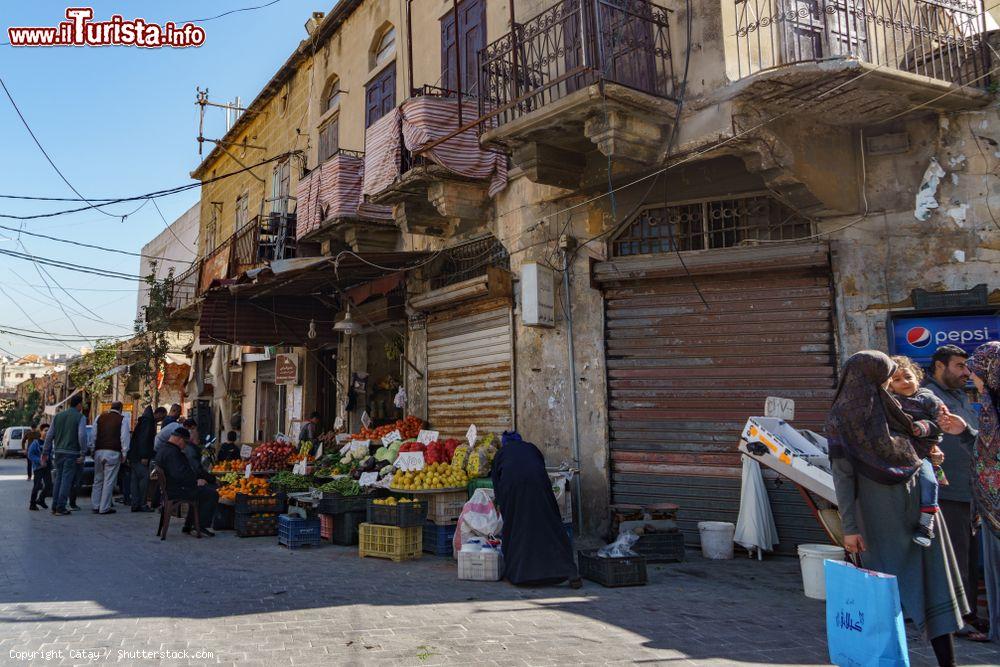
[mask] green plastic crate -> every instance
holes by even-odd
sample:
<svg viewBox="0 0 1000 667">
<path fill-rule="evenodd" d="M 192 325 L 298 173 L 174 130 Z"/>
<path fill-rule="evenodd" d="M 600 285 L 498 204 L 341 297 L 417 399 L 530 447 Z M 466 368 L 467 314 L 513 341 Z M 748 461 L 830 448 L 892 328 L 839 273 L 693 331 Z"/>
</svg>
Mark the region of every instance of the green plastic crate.
<svg viewBox="0 0 1000 667">
<path fill-rule="evenodd" d="M 468 495 L 470 499 L 475 491 L 480 488 L 485 488 L 492 489 L 493 486 L 491 478 L 474 478 L 468 484 Z"/>
</svg>

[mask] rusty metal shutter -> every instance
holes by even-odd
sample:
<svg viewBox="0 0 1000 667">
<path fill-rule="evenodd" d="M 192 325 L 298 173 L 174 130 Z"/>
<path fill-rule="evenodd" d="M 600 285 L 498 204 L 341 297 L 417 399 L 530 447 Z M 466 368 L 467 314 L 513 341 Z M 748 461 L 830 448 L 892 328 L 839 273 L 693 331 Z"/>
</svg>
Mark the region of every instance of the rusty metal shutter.
<svg viewBox="0 0 1000 667">
<path fill-rule="evenodd" d="M 688 277 L 622 281 L 605 286 L 607 366 L 613 503 L 675 502 L 681 506 L 680 523 L 689 543 L 697 543 L 697 521 L 705 520 L 736 521 L 739 505 L 741 460 L 736 448 L 745 418 L 762 413 L 767 395 L 791 398 L 796 401 L 796 426 L 820 431 L 835 390 L 835 356 L 832 317 L 833 299 L 829 266 L 782 268 L 768 263 L 768 271 L 697 275 L 697 284 L 711 308 L 706 309 Z M 789 552 L 800 542 L 826 542 L 824 534 L 790 482 L 781 486 L 771 475 L 767 481 L 781 543 L 779 550 Z"/>
<path fill-rule="evenodd" d="M 444 437 L 462 438 L 470 424 L 475 423 L 480 432 L 501 432 L 513 429 L 513 366 L 511 312 L 509 302 L 500 307 L 485 309 L 468 307 L 430 316 L 427 326 L 428 393 L 428 421 Z"/>
</svg>

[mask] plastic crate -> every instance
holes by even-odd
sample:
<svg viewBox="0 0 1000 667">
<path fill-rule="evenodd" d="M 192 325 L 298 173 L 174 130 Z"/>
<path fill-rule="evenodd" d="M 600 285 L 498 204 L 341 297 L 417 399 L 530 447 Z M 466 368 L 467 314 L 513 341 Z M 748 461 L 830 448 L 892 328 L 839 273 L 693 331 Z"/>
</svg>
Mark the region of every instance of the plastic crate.
<svg viewBox="0 0 1000 667">
<path fill-rule="evenodd" d="M 266 513 L 264 514 L 235 514 L 235 529 L 238 537 L 255 537 L 276 536 L 278 533 L 278 513 Z"/>
<path fill-rule="evenodd" d="M 323 540 L 332 540 L 334 521 L 334 514 L 319 513 L 320 525 L 320 538 Z"/>
<path fill-rule="evenodd" d="M 424 525 L 423 532 L 423 551 L 438 556 L 445 556 L 449 557 L 453 555 L 453 538 L 458 524 L 444 525 L 438 525 L 432 522 L 428 522 Z"/>
<path fill-rule="evenodd" d="M 359 544 L 359 527 L 365 520 L 365 512 L 348 512 L 334 516 L 333 527 L 332 540 L 335 544 L 343 546 L 350 546 Z"/>
<path fill-rule="evenodd" d="M 363 558 L 369 556 L 388 559 L 398 562 L 415 559 L 419 559 L 422 555 L 422 540 L 423 530 L 421 526 L 409 527 L 402 527 L 363 523 L 359 527 L 359 556 Z"/>
<path fill-rule="evenodd" d="M 495 550 L 475 552 L 458 552 L 458 579 L 462 580 L 483 581 L 496 581 L 500 579 L 503 568 L 503 563 L 501 553 Z"/>
<path fill-rule="evenodd" d="M 284 515 L 280 515 L 278 521 L 278 543 L 292 549 L 308 546 L 318 546 L 320 542 L 320 519 L 306 519 Z"/>
<path fill-rule="evenodd" d="M 333 515 L 349 512 L 365 511 L 369 500 L 363 496 L 345 496 L 329 494 L 325 494 L 318 504 L 318 512 Z"/>
<path fill-rule="evenodd" d="M 685 548 L 683 534 L 679 531 L 672 532 L 647 533 L 641 536 L 632 549 L 646 558 L 647 563 L 681 562 L 685 560 Z"/>
<path fill-rule="evenodd" d="M 279 513 L 284 512 L 287 508 L 287 496 L 283 493 L 271 495 L 255 495 L 237 494 L 235 501 L 235 510 L 236 514 Z"/>
<path fill-rule="evenodd" d="M 214 515 L 212 525 L 212 530 L 233 530 L 235 527 L 235 512 L 233 506 L 218 504 Z"/>
<path fill-rule="evenodd" d="M 427 518 L 428 508 L 428 502 L 423 500 L 417 502 L 399 503 L 395 505 L 389 505 L 375 504 L 373 500 L 369 500 L 367 504 L 367 523 L 405 528 L 415 527 L 422 528 Z"/>
<path fill-rule="evenodd" d="M 493 489 L 492 478 L 474 478 L 468 482 L 468 497 L 471 498 L 475 491 L 480 488 L 484 488 Z"/>
<path fill-rule="evenodd" d="M 428 500 L 427 519 L 439 525 L 447 525 L 456 523 L 468 499 L 467 491 L 461 490 L 452 492 L 434 493 L 427 496 Z"/>
<path fill-rule="evenodd" d="M 647 576 L 646 559 L 642 556 L 637 556 L 617 558 L 602 558 L 598 556 L 596 550 L 578 552 L 578 563 L 580 576 L 596 582 L 606 587 L 618 587 L 642 585 L 647 584 Z"/>
</svg>

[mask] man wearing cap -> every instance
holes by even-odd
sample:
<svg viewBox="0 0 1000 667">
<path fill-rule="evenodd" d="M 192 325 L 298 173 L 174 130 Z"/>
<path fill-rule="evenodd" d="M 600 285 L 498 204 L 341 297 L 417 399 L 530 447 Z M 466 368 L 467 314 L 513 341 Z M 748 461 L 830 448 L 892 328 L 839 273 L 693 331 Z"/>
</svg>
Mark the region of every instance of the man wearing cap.
<svg viewBox="0 0 1000 667">
<path fill-rule="evenodd" d="M 185 427 L 178 427 L 172 431 L 167 441 L 156 454 L 155 462 L 160 474 L 165 475 L 167 497 L 173 500 L 187 500 L 194 501 L 199 518 L 202 534 L 210 537 L 215 535 L 209 529 L 218 501 L 218 494 L 208 483 L 206 478 L 198 475 L 191 465 L 184 451 L 191 433 Z M 193 533 L 193 507 L 187 517 L 183 532 Z"/>
<path fill-rule="evenodd" d="M 122 413 L 123 403 L 116 401 L 111 404 L 109 411 L 102 414 L 97 418 L 94 446 L 94 460 L 95 470 L 91 497 L 93 513 L 110 514 L 117 512 L 112 506 L 113 493 L 120 467 L 128 452 L 130 441 L 130 424 Z"/>
</svg>

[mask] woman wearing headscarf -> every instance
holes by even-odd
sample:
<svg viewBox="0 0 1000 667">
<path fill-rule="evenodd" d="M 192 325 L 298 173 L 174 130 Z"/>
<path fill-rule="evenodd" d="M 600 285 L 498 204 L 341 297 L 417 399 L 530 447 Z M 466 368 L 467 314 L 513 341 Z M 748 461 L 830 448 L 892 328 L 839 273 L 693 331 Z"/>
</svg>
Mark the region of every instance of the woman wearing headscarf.
<svg viewBox="0 0 1000 667">
<path fill-rule="evenodd" d="M 939 664 L 946 667 L 955 665 L 953 635 L 963 624 L 962 618 L 968 611 L 961 579 L 945 522 L 941 520 L 930 547 L 924 548 L 913 542 L 912 536 L 920 520 L 920 496 L 917 475 L 922 462 L 913 446 L 914 423 L 885 388 L 897 366 L 887 355 L 877 351 L 862 351 L 852 356 L 846 363 L 826 425 L 836 494 L 843 525 L 845 548 L 850 553 L 863 554 L 864 567 L 897 576 L 901 604 L 904 615 L 929 637 Z M 946 433 L 964 429 L 964 423 L 957 417 L 946 416 L 937 421 Z"/>
<path fill-rule="evenodd" d="M 569 580 L 574 589 L 579 587 L 580 579 L 573 557 L 571 544 L 562 523 L 559 510 L 546 469 L 543 455 L 533 443 L 525 442 L 517 432 L 507 432 L 502 435 L 502 445 L 493 463 L 492 477 L 496 506 L 504 520 L 501 533 L 505 576 L 512 584 L 533 586 L 554 585 Z"/>
<path fill-rule="evenodd" d="M 983 529 L 984 559 L 983 563 L 988 600 L 990 628 L 989 637 L 991 641 L 1000 642 L 1000 342 L 989 342 L 979 347 L 968 361 L 974 383 L 979 391 L 982 408 L 979 420 L 980 431 L 973 450 L 972 488 L 975 507 L 982 520 Z"/>
</svg>

